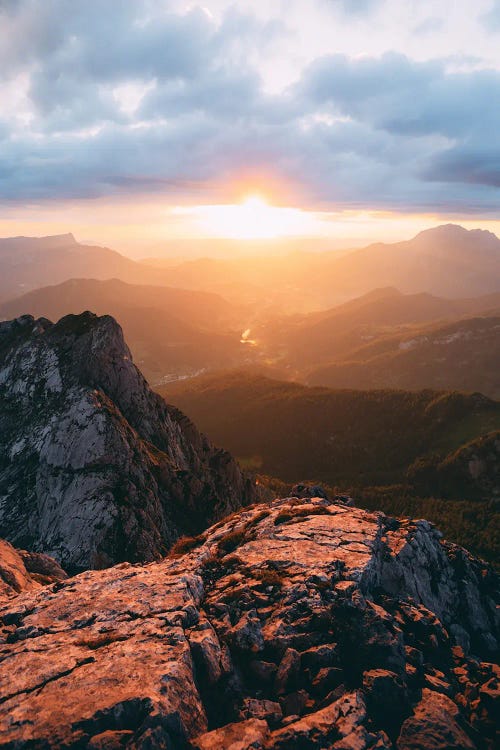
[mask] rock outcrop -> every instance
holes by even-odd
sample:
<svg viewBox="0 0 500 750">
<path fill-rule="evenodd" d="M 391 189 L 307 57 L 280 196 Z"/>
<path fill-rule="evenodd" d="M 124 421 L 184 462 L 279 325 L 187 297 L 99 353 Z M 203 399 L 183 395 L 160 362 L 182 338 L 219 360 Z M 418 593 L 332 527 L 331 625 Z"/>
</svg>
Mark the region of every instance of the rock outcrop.
<svg viewBox="0 0 500 750">
<path fill-rule="evenodd" d="M 290 498 L 244 508 L 197 537 L 181 539 L 167 559 L 145 565 L 123 563 L 103 571 L 90 571 L 35 591 L 26 590 L 3 606 L 0 651 L 0 748 L 164 748 L 170 750 L 299 750 L 310 748 L 344 750 L 470 748 L 494 750 L 500 673 L 495 663 L 499 645 L 498 582 L 492 570 L 462 549 L 443 541 L 440 534 L 426 521 L 399 521 L 321 498 Z"/>
<path fill-rule="evenodd" d="M 22 592 L 35 590 L 45 585 L 67 579 L 67 574 L 58 564 L 55 560 L 44 554 L 30 552 L 23 550 L 17 550 L 6 541 L 0 539 L 0 606 Z"/>
<path fill-rule="evenodd" d="M 160 558 L 181 533 L 197 533 L 212 522 L 255 499 L 255 489 L 229 454 L 212 446 L 184 415 L 153 393 L 133 363 L 118 324 L 111 317 L 86 314 L 65 317 L 56 324 L 26 316 L 0 324 L 0 535 L 16 546 L 53 555 L 67 570 L 74 571 L 125 561 L 146 561 Z"/>
</svg>

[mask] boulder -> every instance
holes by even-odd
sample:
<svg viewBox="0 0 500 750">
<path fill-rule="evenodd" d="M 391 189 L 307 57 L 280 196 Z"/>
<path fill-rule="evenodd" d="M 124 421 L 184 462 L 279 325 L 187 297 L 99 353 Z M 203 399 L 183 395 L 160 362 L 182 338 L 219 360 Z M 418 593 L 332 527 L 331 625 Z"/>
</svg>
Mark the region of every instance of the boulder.
<svg viewBox="0 0 500 750">
<path fill-rule="evenodd" d="M 229 724 L 224 727 L 212 731 L 200 736 L 194 740 L 193 745 L 194 750 L 221 750 L 221 748 L 231 748 L 231 750 L 264 750 L 269 732 L 268 726 L 265 721 L 257 719 L 248 719 L 250 720 Z"/>
<path fill-rule="evenodd" d="M 26 590 L 37 588 L 36 582 L 32 578 L 28 572 L 20 553 L 10 544 L 4 540 L 0 540 L 0 604 Z"/>
<path fill-rule="evenodd" d="M 280 662 L 276 676 L 275 683 L 275 690 L 277 695 L 281 695 L 287 692 L 288 689 L 295 684 L 300 668 L 301 658 L 299 652 L 292 648 L 288 648 Z"/>
<path fill-rule="evenodd" d="M 460 750 L 475 750 L 476 746 L 459 724 L 459 711 L 455 703 L 447 697 L 425 688 L 422 693 L 422 699 L 415 708 L 412 716 L 403 723 L 397 743 L 398 750 Z"/>
</svg>

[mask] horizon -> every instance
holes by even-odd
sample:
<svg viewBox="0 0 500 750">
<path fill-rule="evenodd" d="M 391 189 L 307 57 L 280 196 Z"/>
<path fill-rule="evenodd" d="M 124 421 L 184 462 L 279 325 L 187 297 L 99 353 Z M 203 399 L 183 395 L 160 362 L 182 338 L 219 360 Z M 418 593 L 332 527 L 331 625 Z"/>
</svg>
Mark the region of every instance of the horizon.
<svg viewBox="0 0 500 750">
<path fill-rule="evenodd" d="M 498 206 L 500 175 L 497 167 L 500 76 L 500 2 L 481 0 L 472 8 L 451 1 L 414 3 L 398 0 L 297 0 L 273 5 L 212 0 L 203 4 L 172 0 L 152 5 L 145 0 L 106 4 L 77 0 L 69 11 L 62 0 L 54 0 L 42 9 L 31 0 L 17 0 L 0 5 L 0 94 L 4 105 L 0 125 L 0 235 L 48 236 L 72 231 L 83 240 L 118 248 L 133 257 L 146 256 L 151 248 L 169 256 L 172 246 L 222 242 L 331 243 L 342 249 L 378 241 L 397 242 L 430 227 L 451 222 L 500 233 Z"/>
<path fill-rule="evenodd" d="M 349 238 L 342 240 L 310 236 L 259 238 L 215 237 L 185 238 L 170 241 L 174 253 L 168 253 L 168 243 L 155 244 L 148 247 L 141 244 L 116 247 L 95 241 L 78 238 L 72 231 L 48 235 L 28 235 L 24 234 L 0 237 L 0 242 L 10 240 L 42 240 L 59 239 L 66 236 L 71 237 L 76 244 L 92 247 L 104 247 L 138 262 L 153 260 L 162 260 L 169 261 L 173 264 L 196 260 L 211 259 L 217 260 L 262 258 L 267 255 L 277 257 L 300 253 L 314 253 L 337 252 L 341 255 L 377 244 L 398 244 L 416 239 L 421 234 L 445 228 L 456 228 L 471 232 L 484 232 L 492 234 L 496 239 L 500 239 L 495 232 L 480 226 L 467 227 L 462 223 L 449 222 L 431 226 L 427 226 L 412 235 L 390 240 L 381 239 L 370 241 L 358 238 Z"/>
</svg>

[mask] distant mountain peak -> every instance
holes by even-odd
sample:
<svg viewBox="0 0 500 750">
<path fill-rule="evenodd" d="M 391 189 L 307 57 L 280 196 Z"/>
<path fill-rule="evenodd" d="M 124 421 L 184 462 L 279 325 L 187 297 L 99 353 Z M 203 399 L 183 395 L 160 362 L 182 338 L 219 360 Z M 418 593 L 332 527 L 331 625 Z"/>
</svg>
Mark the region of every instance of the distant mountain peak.
<svg viewBox="0 0 500 750">
<path fill-rule="evenodd" d="M 26 236 L 22 235 L 6 238 L 0 238 L 0 243 L 20 243 L 34 245 L 46 245 L 52 247 L 74 245 L 79 244 L 72 233 L 70 232 L 56 235 L 38 236 Z"/>
<path fill-rule="evenodd" d="M 499 241 L 497 236 L 488 230 L 480 229 L 473 229 L 469 230 L 458 224 L 450 223 L 429 228 L 418 233 L 413 240 L 424 239 L 458 239 L 472 238 L 493 239 Z"/>
<path fill-rule="evenodd" d="M 70 244 L 78 244 L 77 240 L 71 232 L 50 236 L 43 238 L 44 239 L 52 240 L 58 242 L 64 242 Z"/>
<path fill-rule="evenodd" d="M 399 297 L 404 296 L 402 292 L 394 286 L 388 286 L 384 287 L 378 287 L 367 293 L 358 298 L 355 298 L 354 302 L 367 301 L 371 301 L 381 299 L 388 297 Z"/>
</svg>

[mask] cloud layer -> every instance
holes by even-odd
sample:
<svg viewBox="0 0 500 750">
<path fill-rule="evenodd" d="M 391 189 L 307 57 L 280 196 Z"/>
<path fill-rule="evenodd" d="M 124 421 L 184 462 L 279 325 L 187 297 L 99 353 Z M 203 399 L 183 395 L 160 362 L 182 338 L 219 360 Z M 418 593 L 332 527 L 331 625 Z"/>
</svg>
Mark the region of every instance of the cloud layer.
<svg viewBox="0 0 500 750">
<path fill-rule="evenodd" d="M 268 90 L 265 59 L 276 60 L 275 49 L 285 50 L 294 58 L 294 35 L 285 11 L 272 17 L 249 13 L 250 4 L 241 3 L 213 14 L 200 6 L 183 7 L 181 2 L 103 0 L 0 0 L 0 201 L 10 203 L 96 197 L 113 194 L 165 193 L 173 203 L 179 199 L 206 200 L 216 186 L 224 201 L 224 185 L 246 177 L 255 181 L 263 174 L 290 185 L 306 204 L 318 208 L 362 208 L 495 214 L 500 198 L 500 70 L 475 58 L 415 60 L 400 51 L 360 57 L 335 52 L 335 36 L 332 32 L 331 53 L 308 61 L 284 88 Z M 384 0 L 332 0 L 333 17 L 353 17 L 358 25 L 384 13 Z M 443 19 L 432 17 L 412 26 L 419 37 L 445 32 Z M 493 33 L 498 5 L 488 5 L 477 17 L 478 27 L 491 15 L 488 33 Z"/>
</svg>

